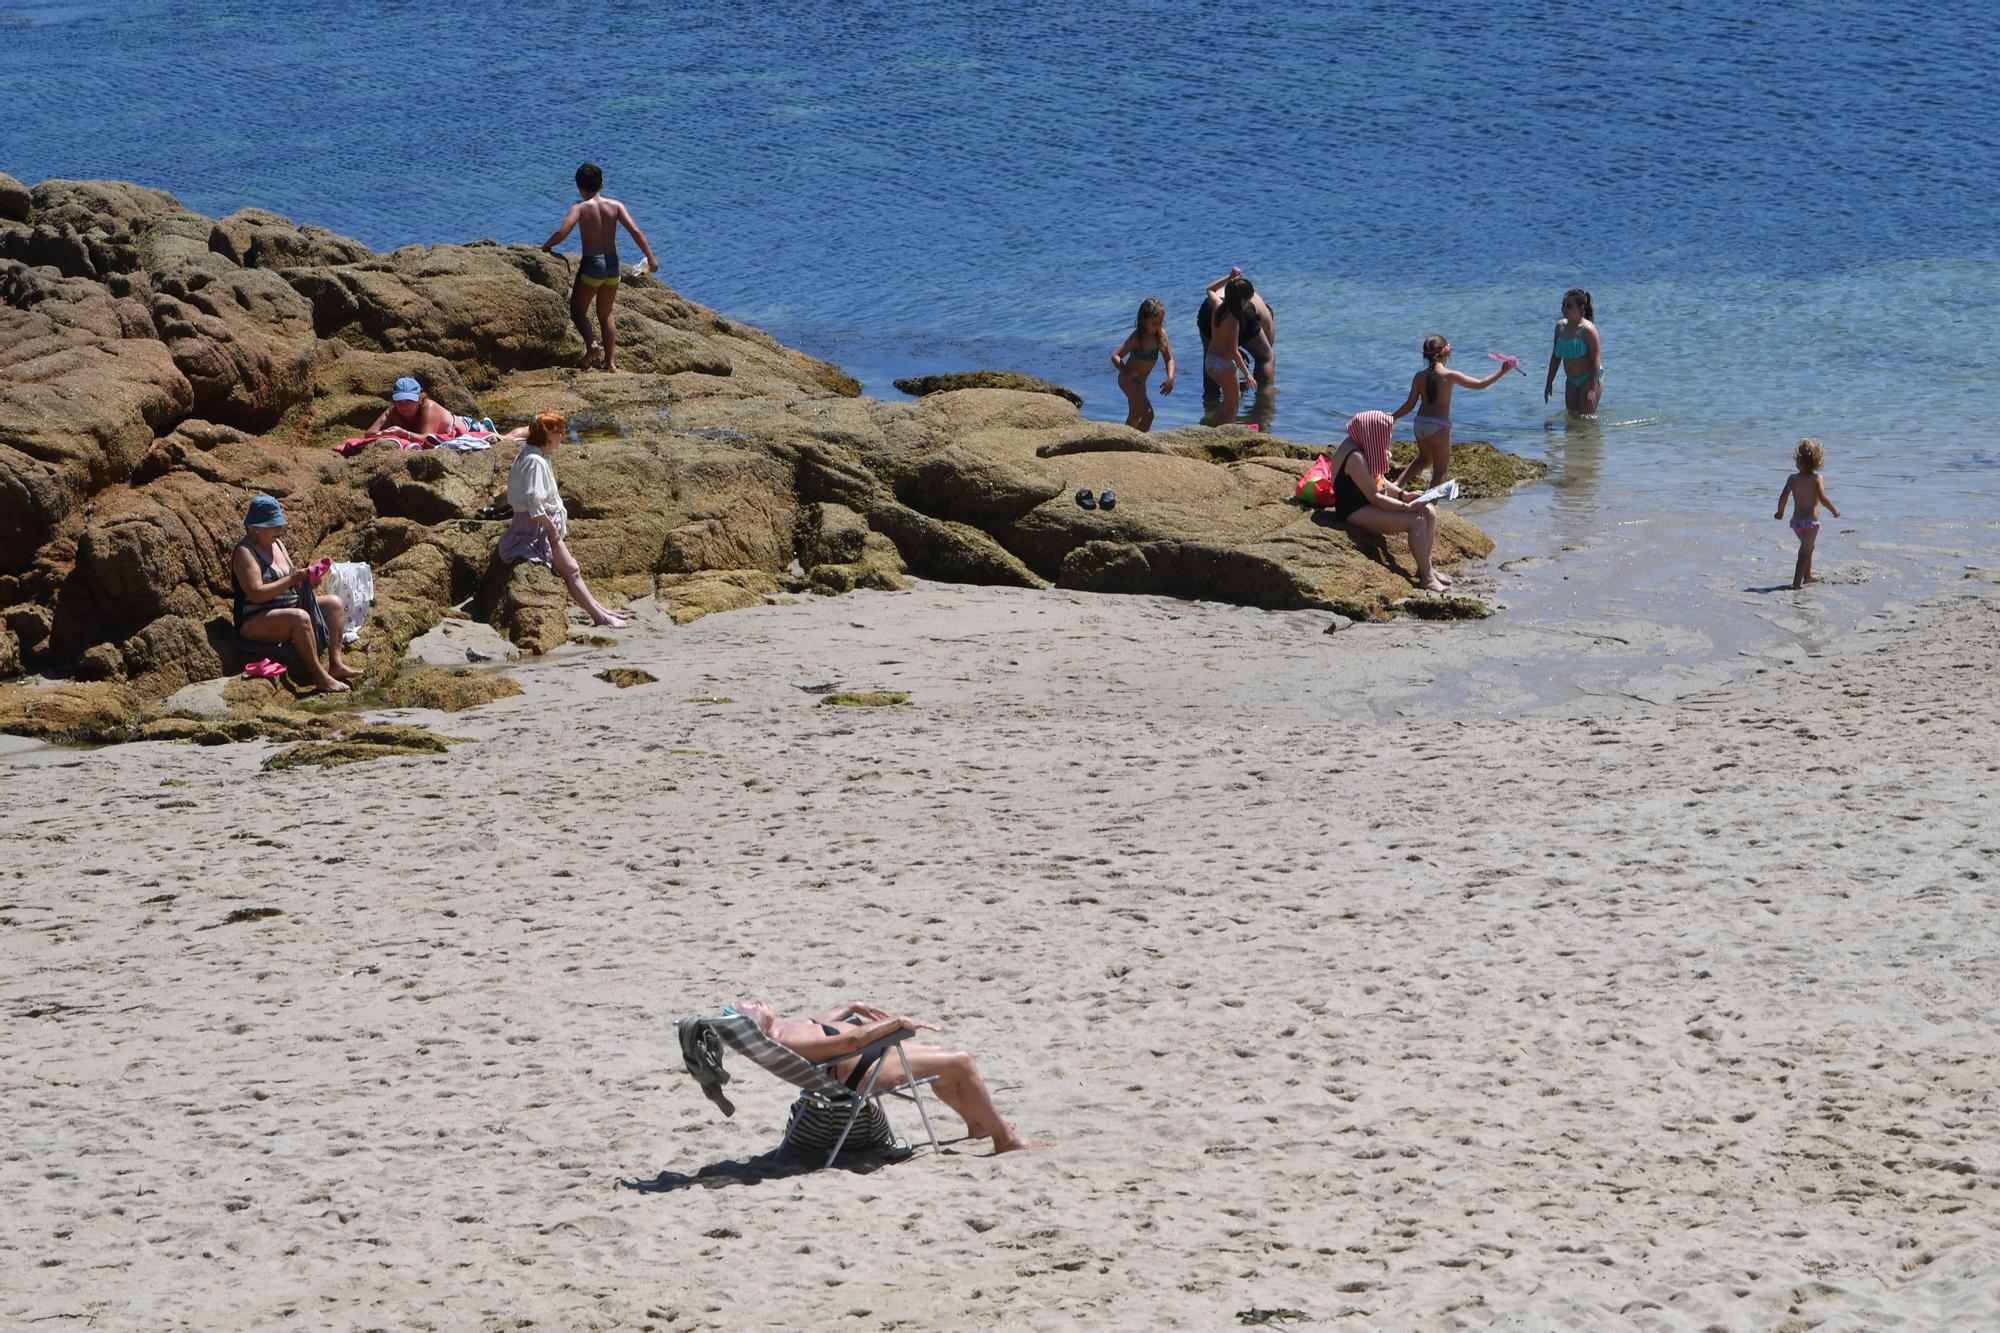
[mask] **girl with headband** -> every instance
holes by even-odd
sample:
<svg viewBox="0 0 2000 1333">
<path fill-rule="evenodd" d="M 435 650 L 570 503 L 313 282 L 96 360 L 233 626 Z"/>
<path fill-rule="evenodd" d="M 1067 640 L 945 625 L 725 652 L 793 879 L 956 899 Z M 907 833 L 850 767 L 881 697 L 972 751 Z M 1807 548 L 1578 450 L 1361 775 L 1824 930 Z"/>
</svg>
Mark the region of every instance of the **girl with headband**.
<svg viewBox="0 0 2000 1333">
<path fill-rule="evenodd" d="M 1499 381 L 1510 368 L 1517 369 L 1519 364 L 1505 360 L 1490 376 L 1481 380 L 1447 366 L 1453 348 L 1442 335 L 1432 334 L 1421 345 L 1426 367 L 1413 375 L 1407 400 L 1390 415 L 1396 420 L 1416 409 L 1413 425 L 1418 452 L 1397 481 L 1397 486 L 1407 486 L 1414 472 L 1427 464 L 1433 473 L 1427 487 L 1439 485 L 1449 477 L 1452 422 L 1450 416 L 1452 393 L 1455 386 L 1481 390 Z"/>
</svg>

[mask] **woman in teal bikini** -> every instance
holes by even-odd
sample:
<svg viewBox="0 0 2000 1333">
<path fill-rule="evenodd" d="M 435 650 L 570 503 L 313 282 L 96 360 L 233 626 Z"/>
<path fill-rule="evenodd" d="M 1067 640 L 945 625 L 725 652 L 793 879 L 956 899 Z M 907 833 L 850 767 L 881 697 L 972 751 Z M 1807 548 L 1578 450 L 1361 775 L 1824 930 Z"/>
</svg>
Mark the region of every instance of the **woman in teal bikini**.
<svg viewBox="0 0 2000 1333">
<path fill-rule="evenodd" d="M 1155 365 L 1164 357 L 1165 373 L 1161 388 L 1163 395 L 1172 393 L 1175 377 L 1175 362 L 1164 328 L 1165 308 L 1161 301 L 1149 297 L 1139 307 L 1134 330 L 1111 356 L 1119 378 L 1119 384 L 1128 399 L 1127 426 L 1143 432 L 1149 431 L 1154 419 L 1154 410 L 1146 393 L 1146 384 Z"/>
<path fill-rule="evenodd" d="M 1565 406 L 1570 413 L 1585 416 L 1594 415 L 1598 407 L 1602 389 L 1601 347 L 1590 294 L 1583 289 L 1571 289 L 1564 295 L 1561 306 L 1562 319 L 1555 328 L 1554 341 L 1545 384 L 1545 403 L 1550 399 L 1557 370 L 1560 366 L 1566 373 Z"/>
</svg>

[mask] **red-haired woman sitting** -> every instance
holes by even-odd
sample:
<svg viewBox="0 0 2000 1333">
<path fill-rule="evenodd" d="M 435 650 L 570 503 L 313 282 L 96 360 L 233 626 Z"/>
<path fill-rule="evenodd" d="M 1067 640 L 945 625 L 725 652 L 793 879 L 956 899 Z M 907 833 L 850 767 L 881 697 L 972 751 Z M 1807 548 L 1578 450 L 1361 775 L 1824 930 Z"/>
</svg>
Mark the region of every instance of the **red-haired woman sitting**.
<svg viewBox="0 0 2000 1333">
<path fill-rule="evenodd" d="M 500 559 L 509 563 L 529 561 L 549 566 L 563 579 L 573 600 L 601 627 L 625 628 L 628 620 L 607 610 L 594 599 L 583 579 L 579 565 L 566 546 L 567 513 L 559 493 L 549 454 L 567 438 L 567 425 L 563 414 L 547 412 L 538 414 L 526 430 L 526 441 L 508 476 L 507 499 L 513 511 L 511 522 L 501 537 L 498 549 Z"/>
</svg>

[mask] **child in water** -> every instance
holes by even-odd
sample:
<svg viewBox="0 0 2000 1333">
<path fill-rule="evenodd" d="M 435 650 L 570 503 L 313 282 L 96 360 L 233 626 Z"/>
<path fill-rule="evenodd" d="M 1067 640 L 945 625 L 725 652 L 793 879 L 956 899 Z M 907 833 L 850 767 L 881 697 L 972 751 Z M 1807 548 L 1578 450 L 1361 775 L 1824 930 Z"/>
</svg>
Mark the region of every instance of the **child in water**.
<svg viewBox="0 0 2000 1333">
<path fill-rule="evenodd" d="M 1451 442 L 1450 408 L 1454 385 L 1481 390 L 1499 381 L 1510 368 L 1518 370 L 1518 362 L 1503 362 L 1491 375 L 1481 380 L 1447 366 L 1452 348 L 1442 335 L 1433 334 L 1425 339 L 1421 349 L 1427 367 L 1413 375 L 1408 398 L 1391 415 L 1395 420 L 1416 409 L 1413 425 L 1418 452 L 1395 483 L 1400 487 L 1407 486 L 1413 474 L 1427 463 L 1431 469 L 1430 487 L 1438 486 L 1449 477 Z"/>
<path fill-rule="evenodd" d="M 1823 503 L 1835 519 L 1841 516 L 1827 492 L 1820 470 L 1824 463 L 1823 447 L 1816 439 L 1806 438 L 1800 441 L 1795 453 L 1796 472 L 1785 483 L 1774 518 L 1783 519 L 1787 502 L 1792 503 L 1793 515 L 1790 526 L 1800 543 L 1792 587 L 1797 589 L 1816 580 L 1812 572 L 1812 561 L 1820 524 L 1817 518 L 1818 506 Z"/>
<path fill-rule="evenodd" d="M 1139 307 L 1134 329 L 1112 355 L 1120 386 L 1128 398 L 1127 426 L 1143 432 L 1149 431 L 1154 420 L 1154 411 L 1146 392 L 1146 385 L 1155 364 L 1164 359 L 1165 373 L 1161 388 L 1162 394 L 1172 394 L 1175 376 L 1175 363 L 1164 327 L 1165 307 L 1159 299 L 1147 298 Z"/>
</svg>

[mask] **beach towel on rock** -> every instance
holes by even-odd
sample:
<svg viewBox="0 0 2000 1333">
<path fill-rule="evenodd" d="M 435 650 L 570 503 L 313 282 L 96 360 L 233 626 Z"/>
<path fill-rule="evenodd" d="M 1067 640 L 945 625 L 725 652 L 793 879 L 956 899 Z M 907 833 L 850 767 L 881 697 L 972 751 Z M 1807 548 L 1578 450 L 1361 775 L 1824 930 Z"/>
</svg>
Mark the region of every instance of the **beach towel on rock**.
<svg viewBox="0 0 2000 1333">
<path fill-rule="evenodd" d="M 1295 488 L 1295 497 L 1315 507 L 1326 507 L 1333 503 L 1333 475 L 1331 462 L 1328 456 L 1321 454 L 1299 480 Z"/>
<path fill-rule="evenodd" d="M 443 448 L 465 451 L 490 449 L 501 435 L 490 419 L 456 416 L 447 432 L 426 435 L 417 441 L 390 434 L 369 435 L 346 440 L 333 447 L 335 452 L 349 457 L 370 443 L 380 442 L 392 443 L 404 450 Z"/>
</svg>

